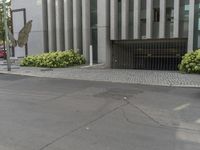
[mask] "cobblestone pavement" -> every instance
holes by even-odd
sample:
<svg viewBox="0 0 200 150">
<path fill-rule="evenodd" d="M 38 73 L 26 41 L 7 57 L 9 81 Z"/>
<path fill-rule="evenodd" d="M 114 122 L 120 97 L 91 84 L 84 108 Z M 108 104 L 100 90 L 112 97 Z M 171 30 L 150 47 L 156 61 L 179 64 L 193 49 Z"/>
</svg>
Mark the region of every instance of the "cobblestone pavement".
<svg viewBox="0 0 200 150">
<path fill-rule="evenodd" d="M 186 74 L 182 74 L 176 71 L 160 71 L 140 70 L 136 70 L 114 69 L 107 69 L 99 67 L 93 68 L 82 67 L 78 67 L 59 69 L 48 69 L 40 68 L 22 67 L 19 69 L 12 69 L 11 73 L 6 71 L 5 67 L 0 67 L 0 73 L 5 73 L 16 74 L 32 76 L 43 77 L 57 78 L 68 79 L 87 80 L 94 81 L 106 81 L 110 82 L 127 83 L 135 84 L 152 85 L 169 86 L 188 87 L 200 87 L 200 75 Z"/>
</svg>

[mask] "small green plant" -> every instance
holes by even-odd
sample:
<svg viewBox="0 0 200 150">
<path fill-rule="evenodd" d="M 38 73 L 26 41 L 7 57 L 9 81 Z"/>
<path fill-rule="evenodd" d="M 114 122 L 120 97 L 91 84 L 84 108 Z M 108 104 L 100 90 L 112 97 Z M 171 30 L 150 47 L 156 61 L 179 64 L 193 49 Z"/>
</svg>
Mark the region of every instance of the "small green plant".
<svg viewBox="0 0 200 150">
<path fill-rule="evenodd" d="M 65 51 L 60 51 L 45 53 L 38 55 L 32 56 L 28 56 L 24 58 L 21 62 L 21 66 L 39 67 L 54 68 L 63 68 L 71 66 L 85 64 L 86 61 L 85 61 L 84 57 L 73 50 L 69 50 Z"/>
<path fill-rule="evenodd" d="M 187 73 L 200 73 L 200 49 L 198 50 L 196 50 L 196 51 L 185 54 L 185 56 L 183 56 L 181 63 L 179 66 L 179 70 L 182 72 Z"/>
</svg>

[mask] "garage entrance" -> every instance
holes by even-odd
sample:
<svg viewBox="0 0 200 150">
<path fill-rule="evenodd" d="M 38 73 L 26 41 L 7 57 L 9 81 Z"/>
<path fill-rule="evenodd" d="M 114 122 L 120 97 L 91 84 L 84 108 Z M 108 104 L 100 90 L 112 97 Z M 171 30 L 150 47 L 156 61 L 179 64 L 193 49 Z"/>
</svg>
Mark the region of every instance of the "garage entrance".
<svg viewBox="0 0 200 150">
<path fill-rule="evenodd" d="M 172 38 L 168 39 L 157 39 L 135 40 L 126 40 L 112 41 L 112 68 L 115 69 L 138 69 L 157 70 L 176 70 L 178 69 L 178 65 L 181 61 L 182 56 L 187 52 L 187 42 L 188 42 L 187 38 Z"/>
</svg>

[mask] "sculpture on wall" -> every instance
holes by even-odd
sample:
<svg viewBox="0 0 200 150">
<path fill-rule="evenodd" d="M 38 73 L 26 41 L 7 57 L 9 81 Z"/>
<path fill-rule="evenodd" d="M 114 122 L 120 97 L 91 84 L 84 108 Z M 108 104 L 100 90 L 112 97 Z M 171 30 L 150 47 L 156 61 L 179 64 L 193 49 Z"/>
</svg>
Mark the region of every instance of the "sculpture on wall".
<svg viewBox="0 0 200 150">
<path fill-rule="evenodd" d="M 10 31 L 8 31 L 8 35 L 9 39 L 10 40 L 13 47 L 20 46 L 18 47 L 23 47 L 27 44 L 30 32 L 32 28 L 32 20 L 31 20 L 29 21 L 25 24 L 25 25 L 20 31 L 18 36 L 18 40 L 15 39 L 13 35 Z"/>
</svg>

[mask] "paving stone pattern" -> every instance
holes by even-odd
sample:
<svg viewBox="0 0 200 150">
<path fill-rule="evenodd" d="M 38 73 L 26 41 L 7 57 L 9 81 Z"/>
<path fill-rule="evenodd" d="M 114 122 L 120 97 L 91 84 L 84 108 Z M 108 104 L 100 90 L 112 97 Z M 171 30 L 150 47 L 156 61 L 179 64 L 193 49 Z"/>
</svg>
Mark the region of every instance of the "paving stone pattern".
<svg viewBox="0 0 200 150">
<path fill-rule="evenodd" d="M 50 69 L 38 68 L 26 67 L 22 67 L 19 69 L 12 69 L 11 73 L 6 71 L 6 67 L 4 66 L 5 67 L 0 67 L 0 73 L 5 73 L 16 74 L 33 76 L 42 77 L 58 78 L 67 79 L 89 80 L 92 81 L 106 81 L 110 82 L 127 83 L 135 84 L 152 85 L 169 86 L 188 87 L 200 87 L 200 75 L 194 74 L 183 74 L 176 71 L 170 71 L 140 70 L 136 70 L 114 69 L 107 69 L 99 67 L 88 68 L 86 67 L 84 68 L 78 67 L 59 69 Z"/>
</svg>

